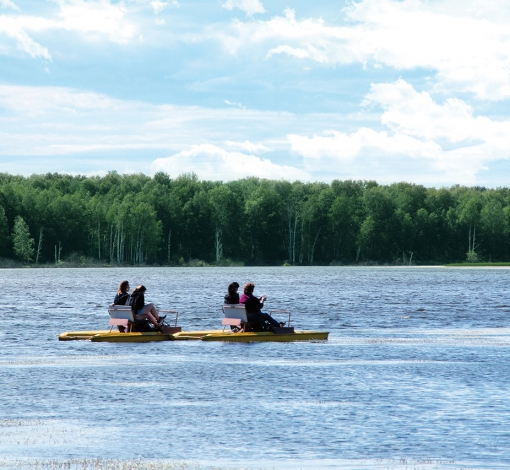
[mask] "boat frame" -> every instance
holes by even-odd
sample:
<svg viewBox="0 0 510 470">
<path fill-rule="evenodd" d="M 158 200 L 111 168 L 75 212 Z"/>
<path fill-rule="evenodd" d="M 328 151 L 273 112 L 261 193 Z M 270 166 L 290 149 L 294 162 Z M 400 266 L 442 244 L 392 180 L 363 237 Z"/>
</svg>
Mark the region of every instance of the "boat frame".
<svg viewBox="0 0 510 470">
<path fill-rule="evenodd" d="M 176 314 L 174 326 L 165 327 L 162 331 L 133 331 L 133 327 L 136 323 L 129 307 L 123 306 L 110 306 L 108 310 L 110 315 L 109 330 L 77 331 L 65 332 L 58 335 L 59 341 L 82 340 L 88 340 L 92 342 L 130 342 L 137 343 L 157 341 L 178 341 L 195 340 L 245 343 L 250 342 L 284 342 L 307 341 L 322 341 L 328 339 L 329 332 L 319 331 L 295 331 L 294 327 L 290 327 L 291 315 L 290 310 L 271 310 L 270 313 L 288 313 L 288 327 L 273 328 L 269 331 L 246 331 L 250 328 L 244 304 L 224 305 L 222 309 L 224 314 L 222 322 L 223 330 L 182 331 L 182 328 L 177 326 L 178 312 L 174 310 L 159 310 L 165 312 Z M 126 328 L 127 332 L 121 332 L 119 327 Z M 234 329 L 225 331 L 227 325 Z M 120 330 L 112 330 L 115 325 Z"/>
<path fill-rule="evenodd" d="M 327 340 L 330 332 L 312 331 L 296 331 L 291 325 L 291 311 L 286 309 L 275 309 L 270 311 L 270 314 L 277 313 L 284 313 L 288 315 L 287 327 L 271 327 L 269 331 L 249 331 L 250 325 L 246 309 L 244 304 L 225 304 L 222 308 L 224 315 L 222 322 L 223 330 L 221 333 L 210 333 L 201 338 L 204 341 L 246 342 L 291 342 L 296 341 Z M 225 332 L 226 326 L 230 326 L 233 330 Z"/>
</svg>

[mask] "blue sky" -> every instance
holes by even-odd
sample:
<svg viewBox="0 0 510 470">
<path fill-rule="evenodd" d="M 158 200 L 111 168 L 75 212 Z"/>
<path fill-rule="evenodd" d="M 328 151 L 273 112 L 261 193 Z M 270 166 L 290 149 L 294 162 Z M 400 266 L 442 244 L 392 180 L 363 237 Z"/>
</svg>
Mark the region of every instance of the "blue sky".
<svg viewBox="0 0 510 470">
<path fill-rule="evenodd" d="M 50 172 L 102 175 L 114 169 L 120 173 L 165 171 L 172 177 L 193 170 L 200 178 L 225 181 L 251 176 L 292 180 L 329 182 L 334 179 L 372 179 L 384 184 L 403 181 L 438 187 L 460 184 L 494 187 L 510 185 L 510 2 L 506 0 L 401 0 L 304 1 L 224 0 L 195 1 L 161 0 L 0 0 L 0 172 L 25 175 Z"/>
</svg>

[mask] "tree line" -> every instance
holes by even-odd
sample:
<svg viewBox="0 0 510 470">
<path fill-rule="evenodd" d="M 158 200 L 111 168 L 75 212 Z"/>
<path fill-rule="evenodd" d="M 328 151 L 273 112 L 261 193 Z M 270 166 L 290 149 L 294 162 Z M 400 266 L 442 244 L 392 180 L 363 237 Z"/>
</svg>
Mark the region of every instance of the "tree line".
<svg viewBox="0 0 510 470">
<path fill-rule="evenodd" d="M 200 181 L 195 174 L 184 174 L 173 179 L 163 172 L 150 177 L 143 174 L 121 175 L 112 171 L 105 176 L 77 176 L 54 174 L 23 176 L 0 174 L 0 258 L 34 264 L 84 261 L 112 265 L 184 265 L 199 261 L 207 264 L 292 265 L 376 263 L 407 264 L 445 263 L 463 261 L 510 261 L 510 189 L 456 186 L 438 189 L 402 182 L 383 186 L 373 181 L 334 181 L 330 184 L 294 182 L 249 178 L 228 182 Z"/>
</svg>

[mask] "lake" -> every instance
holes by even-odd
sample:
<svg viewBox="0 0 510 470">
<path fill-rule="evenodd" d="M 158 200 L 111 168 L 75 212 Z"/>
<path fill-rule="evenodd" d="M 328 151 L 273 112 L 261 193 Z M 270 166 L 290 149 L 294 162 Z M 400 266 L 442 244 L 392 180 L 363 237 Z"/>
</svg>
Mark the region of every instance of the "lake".
<svg viewBox="0 0 510 470">
<path fill-rule="evenodd" d="M 3 392 L 0 402 L 0 468 L 286 468 L 411 469 L 510 468 L 510 287 L 510 269 L 355 267 L 272 267 L 268 268 L 169 268 L 25 269 L 0 270 L 0 279 L 4 298 L 0 332 L 0 381 Z M 229 282 L 255 282 L 255 295 L 267 294 L 266 311 L 279 308 L 291 309 L 295 328 L 331 331 L 328 342 L 236 344 L 192 341 L 126 344 L 57 341 L 58 332 L 107 328 L 107 308 L 121 279 L 128 279 L 132 287 L 142 282 L 147 288 L 146 299 L 159 307 L 177 309 L 182 330 L 220 329 L 222 300 Z"/>
</svg>

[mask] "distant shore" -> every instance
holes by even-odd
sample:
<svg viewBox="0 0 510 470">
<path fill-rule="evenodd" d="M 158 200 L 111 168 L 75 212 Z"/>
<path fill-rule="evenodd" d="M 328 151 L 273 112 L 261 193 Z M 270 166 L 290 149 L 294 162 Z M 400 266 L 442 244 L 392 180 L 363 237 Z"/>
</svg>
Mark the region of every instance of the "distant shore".
<svg viewBox="0 0 510 470">
<path fill-rule="evenodd" d="M 0 261 L 0 269 L 55 269 L 78 268 L 118 268 L 175 267 L 205 267 L 292 267 L 289 263 L 277 264 L 248 264 L 241 262 L 236 262 L 228 261 L 219 264 L 206 262 L 202 260 L 192 260 L 178 264 L 146 264 L 140 265 L 109 263 L 105 261 L 97 261 L 86 259 L 79 261 L 61 261 L 57 264 L 53 263 L 26 264 L 16 260 L 4 259 Z M 471 268 L 482 267 L 510 267 L 510 262 L 483 262 L 471 263 L 467 262 L 457 263 L 435 263 L 405 264 L 369 261 L 360 263 L 348 263 L 344 264 L 339 262 L 327 264 L 305 265 L 295 265 L 294 267 L 314 267 L 325 266 L 348 267 L 412 267 L 416 268 L 423 267 L 467 267 Z"/>
<path fill-rule="evenodd" d="M 466 262 L 464 263 L 454 263 L 446 264 L 443 266 L 450 267 L 510 267 L 510 262 L 484 262 L 470 263 Z"/>
</svg>

